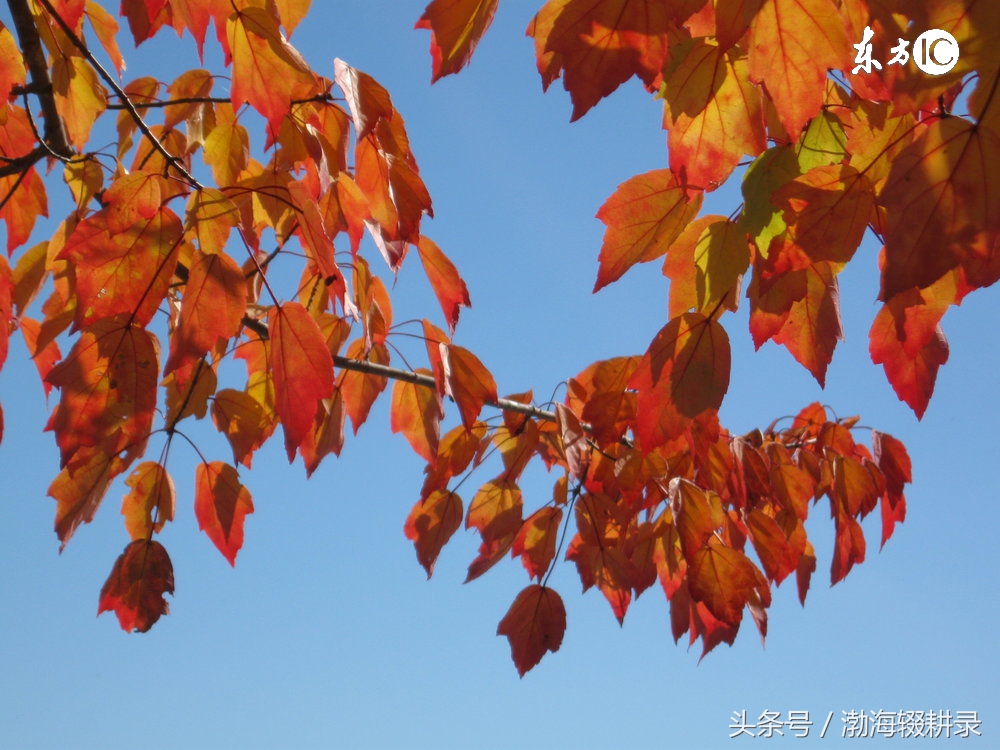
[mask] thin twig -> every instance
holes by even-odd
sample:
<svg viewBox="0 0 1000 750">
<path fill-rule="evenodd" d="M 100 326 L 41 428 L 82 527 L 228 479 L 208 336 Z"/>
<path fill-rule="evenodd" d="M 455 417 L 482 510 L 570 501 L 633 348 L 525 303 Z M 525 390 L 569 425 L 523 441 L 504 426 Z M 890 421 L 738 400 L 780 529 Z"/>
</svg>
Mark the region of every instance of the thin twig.
<svg viewBox="0 0 1000 750">
<path fill-rule="evenodd" d="M 173 166 L 188 183 L 197 190 L 202 190 L 203 186 L 191 175 L 178 158 L 169 152 L 152 132 L 136 109 L 130 98 L 103 66 L 94 56 L 86 45 L 53 7 L 49 0 L 37 0 L 56 21 L 60 27 L 89 63 L 104 81 L 114 92 L 130 115 L 138 128 L 164 158 L 169 166 Z"/>
</svg>

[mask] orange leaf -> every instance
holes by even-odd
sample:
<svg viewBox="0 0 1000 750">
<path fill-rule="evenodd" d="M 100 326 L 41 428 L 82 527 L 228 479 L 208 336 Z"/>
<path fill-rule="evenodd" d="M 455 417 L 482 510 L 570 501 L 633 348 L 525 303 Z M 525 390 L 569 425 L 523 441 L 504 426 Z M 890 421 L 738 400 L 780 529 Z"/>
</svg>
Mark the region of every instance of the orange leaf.
<svg viewBox="0 0 1000 750">
<path fill-rule="evenodd" d="M 415 452 L 430 463 L 436 457 L 440 431 L 440 420 L 443 415 L 441 401 L 435 390 L 422 385 L 398 380 L 393 387 L 391 410 L 391 430 L 395 433 L 402 432 Z M 417 369 L 416 373 L 430 375 L 429 371 Z"/>
<path fill-rule="evenodd" d="M 560 648 L 566 626 L 566 612 L 560 596 L 553 590 L 533 583 L 521 591 L 498 626 L 497 635 L 506 635 L 510 644 L 513 661 L 521 676 L 538 664 L 547 651 L 556 652 Z"/>
<path fill-rule="evenodd" d="M 110 456 L 126 449 L 129 456 L 141 455 L 150 432 L 157 399 L 157 344 L 153 336 L 145 329 L 124 325 L 121 318 L 104 318 L 83 332 L 66 358 L 52 368 L 46 380 L 61 390 L 60 402 L 53 413 L 50 426 L 55 432 L 62 456 L 61 465 L 65 467 L 81 448 L 103 450 Z"/>
<path fill-rule="evenodd" d="M 227 463 L 216 461 L 209 463 L 201 463 L 196 467 L 195 482 L 195 513 L 200 527 L 233 567 L 236 556 L 243 544 L 245 516 L 252 513 L 254 509 L 250 493 L 240 482 L 236 470 Z"/>
<path fill-rule="evenodd" d="M 214 395 L 212 403 L 212 418 L 216 428 L 226 436 L 233 450 L 234 460 L 251 469 L 253 454 L 271 434 L 274 428 L 273 420 L 269 419 L 264 406 L 255 398 L 246 392 L 232 389 L 222 389 Z"/>
<path fill-rule="evenodd" d="M 124 496 L 121 512 L 125 519 L 125 526 L 132 540 L 149 539 L 154 532 L 160 532 L 167 522 L 173 520 L 175 505 L 175 493 L 173 481 L 163 466 L 155 462 L 147 461 L 138 465 L 125 482 L 132 490 Z"/>
<path fill-rule="evenodd" d="M 521 557 L 522 563 L 530 576 L 540 581 L 550 566 L 555 556 L 557 539 L 562 518 L 562 509 L 555 506 L 545 506 L 534 513 L 524 521 L 513 542 L 512 555 Z"/>
<path fill-rule="evenodd" d="M 490 373 L 476 356 L 463 347 L 440 343 L 447 393 L 456 401 L 463 424 L 467 429 L 471 429 L 483 407 L 487 403 L 495 403 L 498 399 L 495 381 Z"/>
<path fill-rule="evenodd" d="M 623 435 L 627 427 L 635 417 L 635 395 L 628 391 L 628 382 L 640 361 L 640 357 L 619 357 L 594 363 L 568 382 L 567 403 L 580 414 L 583 420 L 589 424 L 592 437 L 602 446 L 617 442 Z"/>
<path fill-rule="evenodd" d="M 1000 162 L 1000 134 L 958 117 L 935 119 L 922 129 L 922 133 L 894 159 L 880 199 L 887 212 L 882 299 L 887 300 L 912 287 L 928 287 L 955 266 L 961 265 L 971 272 L 973 286 L 985 286 L 996 280 L 994 273 L 978 279 L 976 271 L 983 262 L 996 264 L 1000 246 L 1000 213 L 996 208 L 996 195 L 1000 194 L 1000 178 L 994 166 Z"/>
<path fill-rule="evenodd" d="M 78 302 L 75 318 L 76 327 L 81 328 L 101 319 L 123 313 L 129 314 L 137 325 L 144 325 L 151 321 L 168 290 L 176 261 L 182 230 L 180 220 L 169 208 L 163 207 L 148 217 L 138 215 L 116 218 L 110 210 L 104 210 L 80 222 L 68 238 L 58 258 L 70 262 L 75 283 Z"/>
<path fill-rule="evenodd" d="M 203 253 L 199 250 L 194 250 L 183 297 L 177 328 L 171 337 L 171 352 L 164 370 L 168 374 L 184 361 L 197 359 L 217 346 L 219 341 L 229 339 L 238 333 L 246 309 L 245 282 L 242 270 L 228 255 Z"/>
<path fill-rule="evenodd" d="M 393 118 L 395 111 L 388 92 L 369 75 L 350 66 L 338 57 L 334 61 L 335 80 L 345 94 L 355 127 L 357 141 L 361 142 L 369 135 L 381 119 Z"/>
<path fill-rule="evenodd" d="M 51 79 L 54 97 L 71 143 L 77 150 L 83 151 L 95 122 L 107 106 L 107 96 L 94 69 L 86 59 L 77 55 L 68 56 L 60 54 L 53 58 Z"/>
<path fill-rule="evenodd" d="M 823 102 L 824 86 L 828 69 L 842 70 L 849 66 L 852 56 L 845 23 L 834 0 L 766 0 L 752 21 L 749 54 L 749 71 L 751 80 L 765 85 L 769 96 L 774 103 L 784 129 L 794 140 L 808 120 L 818 113 Z"/>
<path fill-rule="evenodd" d="M 741 282 L 749 264 L 750 257 L 745 230 L 722 216 L 710 215 L 700 217 L 689 224 L 671 246 L 664 263 L 663 272 L 670 280 L 669 314 L 675 317 L 691 309 L 710 315 L 721 302 L 726 309 L 735 310 L 738 303 Z"/>
<path fill-rule="evenodd" d="M 462 500 L 456 493 L 444 490 L 435 490 L 414 505 L 405 523 L 404 532 L 407 538 L 414 542 L 418 560 L 427 572 L 428 579 L 432 575 L 435 564 L 441 550 L 461 524 L 463 516 Z"/>
<path fill-rule="evenodd" d="M 710 190 L 722 185 L 744 154 L 756 155 L 766 148 L 766 143 L 759 94 L 749 81 L 747 61 L 701 37 L 678 45 L 673 52 L 672 66 L 665 85 L 664 127 L 669 130 L 668 141 L 671 169 L 684 183 Z"/>
<path fill-rule="evenodd" d="M 123 630 L 127 632 L 147 632 L 161 616 L 168 613 L 169 607 L 164 597 L 165 593 L 174 594 L 173 568 L 168 554 L 163 546 L 155 541 L 142 539 L 131 542 L 117 559 L 109 576 L 102 588 L 99 603 L 98 615 L 106 611 L 114 611 Z"/>
<path fill-rule="evenodd" d="M 598 102 L 635 74 L 650 88 L 658 80 L 667 57 L 668 33 L 671 27 L 667 4 L 657 0 L 549 0 L 528 26 L 526 33 L 534 38 L 538 67 L 545 89 L 560 75 L 564 75 L 564 88 L 569 92 L 574 105 L 572 119 L 577 120 Z"/>
<path fill-rule="evenodd" d="M 64 467 L 48 487 L 48 495 L 57 501 L 57 507 L 54 528 L 61 543 L 60 552 L 64 548 L 80 524 L 90 522 L 114 478 L 125 469 L 122 461 L 98 449 L 88 448 L 78 452 L 72 464 Z"/>
<path fill-rule="evenodd" d="M 716 539 L 712 539 L 689 560 L 688 581 L 691 596 L 695 601 L 702 602 L 715 617 L 728 625 L 737 626 L 742 618 L 742 611 L 753 593 L 757 582 L 757 569 L 744 553 L 726 546 Z"/>
<path fill-rule="evenodd" d="M 344 404 L 355 434 L 367 418 L 372 406 L 387 384 L 387 380 L 385 376 L 351 370 L 343 370 L 339 385 L 339 389 L 343 397 Z M 385 365 L 389 364 L 389 354 L 385 344 L 376 344 L 366 351 L 364 339 L 357 339 L 349 345 L 345 355 L 349 359 L 365 361 Z"/>
<path fill-rule="evenodd" d="M 926 300 L 919 289 L 911 289 L 894 296 L 883 305 L 873 321 L 869 336 L 869 351 L 874 364 L 882 364 L 888 379 L 899 399 L 907 403 L 920 419 L 925 412 L 934 389 L 938 368 L 948 360 L 949 347 L 939 322 L 949 304 L 925 290 Z"/>
<path fill-rule="evenodd" d="M 682 434 L 692 419 L 705 412 L 720 406 L 729 385 L 731 355 L 728 337 L 723 327 L 714 318 L 707 318 L 699 313 L 686 313 L 669 322 L 656 336 L 630 380 L 629 385 L 637 391 L 637 416 L 635 430 L 643 451 L 647 452 Z"/>
<path fill-rule="evenodd" d="M 467 288 L 454 265 L 435 243 L 422 235 L 417 245 L 418 253 L 429 281 L 442 309 L 450 332 L 454 333 L 462 306 L 470 308 L 471 304 Z"/>
<path fill-rule="evenodd" d="M 333 396 L 333 362 L 326 341 L 315 320 L 302 305 L 296 302 L 287 302 L 273 309 L 273 317 L 269 322 L 276 411 L 283 425 L 286 452 L 290 462 L 312 424 L 321 400 Z"/>
<path fill-rule="evenodd" d="M 475 528 L 479 531 L 482 541 L 477 558 L 469 565 L 466 582 L 471 581 L 485 573 L 507 553 L 522 523 L 523 500 L 521 491 L 515 483 L 502 477 L 483 484 L 469 505 L 466 520 L 466 528 Z"/>
<path fill-rule="evenodd" d="M 697 214 L 702 202 L 702 193 L 697 191 L 692 199 L 670 170 L 660 169 L 633 177 L 623 183 L 598 211 L 597 216 L 607 227 L 599 257 L 599 270 L 594 292 L 618 279 L 635 264 L 650 261 L 662 256 L 684 228 Z"/>
<path fill-rule="evenodd" d="M 325 456 L 332 453 L 339 456 L 344 444 L 344 427 L 345 415 L 342 395 L 340 389 L 335 389 L 333 397 L 322 401 L 312 430 L 307 433 L 300 447 L 300 451 L 306 467 L 307 477 L 311 476 Z"/>
<path fill-rule="evenodd" d="M 906 483 L 912 482 L 912 468 L 910 458 L 903 444 L 889 434 L 873 430 L 873 451 L 875 460 L 880 469 L 885 480 L 886 492 L 881 502 L 883 527 L 882 540 L 883 546 L 893 532 L 896 523 L 905 520 L 906 505 L 903 490 Z"/>
<path fill-rule="evenodd" d="M 274 17 L 263 8 L 241 7 L 227 21 L 227 34 L 232 56 L 232 101 L 235 109 L 245 100 L 268 121 L 268 139 L 266 149 L 277 139 L 281 129 L 281 121 L 290 112 L 292 100 L 307 98 L 320 92 L 319 82 L 307 64 L 281 33 Z"/>
<path fill-rule="evenodd" d="M 757 349 L 770 339 L 785 346 L 798 362 L 808 369 L 822 386 L 837 343 L 843 336 L 840 316 L 839 289 L 835 275 L 839 268 L 828 262 L 823 261 L 778 275 L 767 282 L 765 292 L 760 272 L 755 274 L 748 293 L 751 303 L 750 329 Z M 773 262 L 783 254 L 787 248 L 794 252 L 795 248 L 781 238 L 776 238 L 767 262 Z"/>
<path fill-rule="evenodd" d="M 567 407 L 563 404 L 556 404 L 555 410 L 560 442 L 565 455 L 567 467 L 573 479 L 581 481 L 585 479 L 590 465 L 591 457 L 591 449 L 586 432 L 577 416 Z"/>
<path fill-rule="evenodd" d="M 430 48 L 433 62 L 433 74 L 432 83 L 446 75 L 456 73 L 469 62 L 476 46 L 492 22 L 499 0 L 434 0 L 427 7 L 415 27 L 431 30 L 432 35 Z"/>
</svg>

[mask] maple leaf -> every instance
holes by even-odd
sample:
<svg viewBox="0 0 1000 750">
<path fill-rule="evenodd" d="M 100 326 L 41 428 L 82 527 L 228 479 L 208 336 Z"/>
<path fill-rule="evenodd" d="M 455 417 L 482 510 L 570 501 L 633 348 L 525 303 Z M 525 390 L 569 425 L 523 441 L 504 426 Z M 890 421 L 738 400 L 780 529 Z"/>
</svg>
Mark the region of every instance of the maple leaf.
<svg viewBox="0 0 1000 750">
<path fill-rule="evenodd" d="M 496 635 L 505 635 L 510 643 L 513 661 L 521 677 L 538 663 L 547 652 L 556 652 L 560 648 L 566 626 L 566 612 L 561 597 L 552 589 L 536 584 L 531 584 L 520 592 L 498 626 Z"/>
<path fill-rule="evenodd" d="M 913 287 L 928 287 L 951 269 L 960 265 L 974 266 L 982 258 L 995 258 L 1000 246 L 1000 219 L 993 198 L 1000 190 L 997 171 L 989 166 L 1000 163 L 1000 134 L 962 119 L 953 117 L 936 120 L 920 128 L 920 135 L 893 160 L 880 200 L 887 213 L 885 263 L 883 271 L 882 299 L 887 300 Z"/>
<path fill-rule="evenodd" d="M 690 420 L 708 410 L 718 408 L 729 386 L 731 356 L 728 335 L 718 322 L 699 313 L 686 313 L 673 319 L 657 334 L 629 382 L 629 386 L 637 391 L 637 415 L 635 431 L 643 450 L 648 451 L 683 433 Z"/>
<path fill-rule="evenodd" d="M 702 37 L 676 46 L 672 51 L 668 75 L 663 88 L 664 105 L 664 126 L 668 131 L 668 145 L 671 169 L 684 183 L 710 190 L 722 184 L 733 170 L 743 154 L 758 154 L 766 145 L 759 95 L 749 81 L 747 61 Z"/>
<path fill-rule="evenodd" d="M 442 490 L 435 490 L 414 505 L 405 523 L 404 532 L 407 538 L 413 541 L 419 563 L 423 566 L 430 578 L 440 551 L 461 525 L 464 513 L 461 499 L 456 493 Z"/>
<path fill-rule="evenodd" d="M 269 327 L 272 353 L 276 410 L 284 430 L 286 452 L 290 462 L 310 427 L 317 412 L 321 400 L 333 396 L 333 361 L 325 340 L 315 320 L 300 303 L 288 302 L 274 308 Z"/>
<path fill-rule="evenodd" d="M 273 17 L 264 8 L 244 7 L 237 10 L 227 21 L 227 33 L 232 59 L 233 78 L 232 97 L 234 107 L 246 101 L 267 120 L 269 136 L 267 147 L 279 136 L 282 120 L 290 112 L 292 100 L 305 99 L 321 92 L 318 79 L 300 55 L 281 33 Z"/>
<path fill-rule="evenodd" d="M 573 102 L 573 122 L 581 117 L 600 100 L 635 74 L 650 88 L 658 80 L 667 57 L 667 35 L 670 29 L 670 19 L 666 5 L 658 0 L 549 0 L 528 26 L 526 33 L 534 38 L 539 72 L 546 88 L 561 75 Z"/>
<path fill-rule="evenodd" d="M 523 522 L 514 540 L 511 551 L 513 556 L 519 556 L 529 576 L 540 581 L 550 566 L 555 556 L 557 539 L 562 517 L 562 509 L 554 506 L 545 506 L 534 513 Z"/>
<path fill-rule="evenodd" d="M 456 402 L 463 422 L 467 429 L 471 427 L 486 403 L 494 403 L 498 399 L 495 381 L 490 373 L 473 353 L 463 347 L 441 343 L 440 348 L 446 391 Z"/>
<path fill-rule="evenodd" d="M 688 223 L 694 218 L 701 206 L 702 192 L 695 192 L 693 198 L 670 170 L 660 169 L 633 177 L 620 185 L 616 191 L 599 210 L 597 216 L 607 226 L 599 258 L 599 270 L 594 292 L 618 279 L 636 263 L 647 262 L 662 256 Z"/>
<path fill-rule="evenodd" d="M 429 281 L 443 311 L 449 329 L 453 334 L 457 324 L 461 306 L 470 307 L 471 304 L 467 288 L 454 265 L 435 243 L 425 237 L 421 237 L 417 245 L 418 253 Z"/>
<path fill-rule="evenodd" d="M 123 630 L 128 631 L 146 632 L 170 609 L 163 595 L 174 592 L 174 581 L 172 564 L 164 547 L 156 541 L 141 539 L 131 542 L 117 559 L 101 591 L 98 615 L 106 611 L 114 611 Z"/>
<path fill-rule="evenodd" d="M 243 544 L 245 516 L 254 511 L 251 495 L 239 480 L 239 476 L 233 467 L 223 462 L 215 461 L 197 464 L 195 475 L 195 513 L 200 527 L 233 567 L 236 556 Z"/>
<path fill-rule="evenodd" d="M 499 0 L 432 0 L 414 27 L 430 30 L 432 34 L 430 47 L 433 69 L 432 83 L 447 75 L 456 73 L 468 63 L 478 43 L 492 22 Z"/>
<path fill-rule="evenodd" d="M 433 461 L 437 453 L 440 430 L 440 420 L 443 416 L 443 410 L 440 398 L 435 391 L 417 383 L 397 381 L 392 391 L 391 420 L 391 430 L 395 433 L 402 432 L 415 451 L 427 461 Z M 416 374 L 431 374 L 425 370 L 416 370 Z"/>
<path fill-rule="evenodd" d="M 823 99 L 823 85 L 828 69 L 845 69 L 852 58 L 844 21 L 834 0 L 766 0 L 754 16 L 750 26 L 749 73 L 751 81 L 765 85 L 769 97 L 774 103 L 785 131 L 795 139 L 808 120 L 819 112 Z"/>
<path fill-rule="evenodd" d="M 161 531 L 165 524 L 174 518 L 175 494 L 173 481 L 162 465 L 154 462 L 147 461 L 138 465 L 125 482 L 132 489 L 124 496 L 121 512 L 125 519 L 125 526 L 132 540 L 149 539 L 153 533 Z"/>
</svg>

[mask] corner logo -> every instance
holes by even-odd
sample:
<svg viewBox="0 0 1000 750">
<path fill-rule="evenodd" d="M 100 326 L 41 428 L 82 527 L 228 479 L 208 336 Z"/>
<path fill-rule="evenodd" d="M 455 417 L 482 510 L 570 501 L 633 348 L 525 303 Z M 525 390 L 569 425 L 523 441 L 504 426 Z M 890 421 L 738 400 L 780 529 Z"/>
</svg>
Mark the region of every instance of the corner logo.
<svg viewBox="0 0 1000 750">
<path fill-rule="evenodd" d="M 931 29 L 920 34 L 913 46 L 913 61 L 920 70 L 931 75 L 941 75 L 950 71 L 959 60 L 959 47 L 956 39 L 949 32 L 939 29 Z M 872 59 L 872 39 L 875 32 L 866 25 L 861 43 L 852 45 L 857 51 L 852 71 L 854 75 L 862 70 L 866 73 L 870 73 L 873 66 L 880 71 L 882 64 L 878 61 Z M 898 39 L 898 44 L 889 51 L 894 55 L 886 64 L 898 64 L 905 65 L 911 56 L 908 50 L 909 41 Z"/>
</svg>

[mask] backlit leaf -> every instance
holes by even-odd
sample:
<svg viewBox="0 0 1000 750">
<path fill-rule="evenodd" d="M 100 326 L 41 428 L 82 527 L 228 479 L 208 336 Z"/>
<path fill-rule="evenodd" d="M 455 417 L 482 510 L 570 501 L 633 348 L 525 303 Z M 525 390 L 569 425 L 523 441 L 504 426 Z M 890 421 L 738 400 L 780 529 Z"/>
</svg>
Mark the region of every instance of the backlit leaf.
<svg viewBox="0 0 1000 750">
<path fill-rule="evenodd" d="M 287 302 L 274 308 L 269 323 L 275 394 L 275 408 L 283 426 L 286 452 L 291 463 L 295 452 L 312 424 L 321 400 L 333 395 L 333 362 L 325 339 L 316 322 L 298 302 Z"/>
<path fill-rule="evenodd" d="M 132 540 L 149 539 L 153 533 L 161 531 L 166 523 L 174 519 L 175 493 L 172 479 L 161 464 L 148 461 L 138 465 L 126 480 L 130 490 L 124 497 L 121 511 L 125 519 L 125 526 Z"/>
<path fill-rule="evenodd" d="M 243 545 L 245 516 L 254 512 L 253 503 L 249 492 L 241 483 L 235 468 L 223 462 L 214 461 L 209 463 L 198 463 L 195 474 L 195 513 L 200 527 L 231 565 L 235 566 L 235 557 Z"/>
<path fill-rule="evenodd" d="M 498 626 L 497 635 L 505 635 L 510 643 L 513 661 L 521 676 L 538 664 L 547 651 L 556 652 L 560 648 L 566 626 L 566 612 L 560 596 L 554 590 L 533 583 L 521 591 Z"/>
<path fill-rule="evenodd" d="M 562 518 L 562 509 L 554 506 L 545 506 L 534 513 L 524 521 L 514 540 L 512 547 L 512 555 L 519 556 L 530 577 L 541 581 L 555 557 L 557 541 Z"/>
<path fill-rule="evenodd" d="M 391 417 L 391 428 L 394 433 L 402 432 L 413 449 L 427 461 L 433 461 L 437 452 L 440 428 L 440 420 L 443 415 L 441 402 L 435 390 L 421 385 L 400 380 L 395 383 L 392 394 Z M 417 374 L 430 374 L 425 370 L 417 370 Z"/>
<path fill-rule="evenodd" d="M 456 493 L 443 490 L 435 490 L 414 505 L 407 519 L 404 529 L 406 537 L 414 542 L 418 560 L 427 573 L 429 579 L 432 574 L 437 558 L 442 548 L 460 526 L 464 513 L 461 499 Z"/>
<path fill-rule="evenodd" d="M 430 48 L 433 62 L 433 82 L 448 74 L 456 73 L 469 62 L 479 41 L 492 22 L 499 0 L 434 0 L 427 7 L 415 27 L 431 30 L 432 35 Z"/>
<path fill-rule="evenodd" d="M 123 630 L 127 632 L 147 632 L 169 608 L 163 594 L 174 594 L 174 581 L 172 564 L 164 547 L 156 541 L 142 539 L 131 542 L 117 559 L 109 576 L 101 590 L 98 612 L 114 611 Z"/>
<path fill-rule="evenodd" d="M 497 398 L 496 384 L 491 374 L 474 354 L 465 348 L 453 345 L 440 344 L 447 392 L 456 402 L 464 425 L 469 429 L 477 419 L 484 405 L 488 403 L 496 402 Z"/>
<path fill-rule="evenodd" d="M 702 202 L 702 195 L 699 191 L 692 196 L 675 178 L 670 170 L 662 169 L 633 177 L 620 185 L 616 191 L 599 210 L 597 216 L 607 226 L 599 258 L 599 270 L 594 292 L 618 279 L 635 264 L 650 261 L 662 256 L 684 228 L 697 214 Z"/>
</svg>

